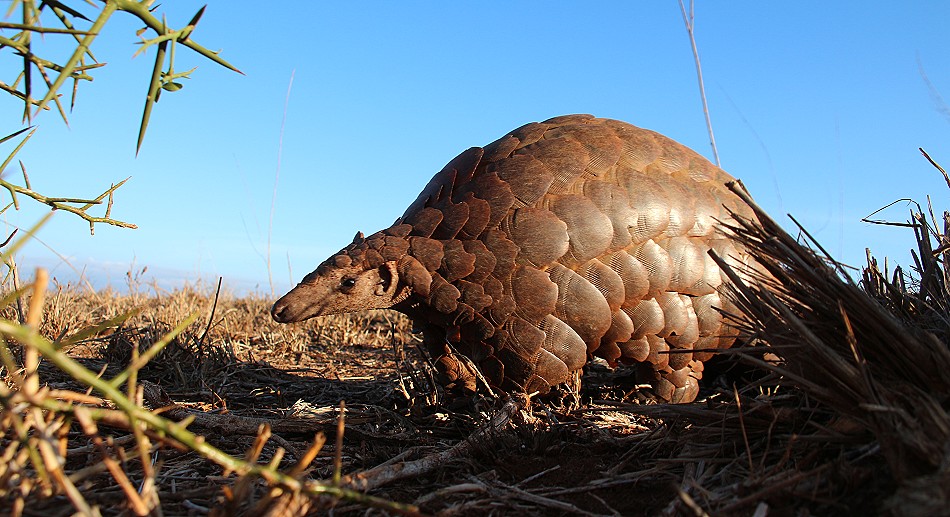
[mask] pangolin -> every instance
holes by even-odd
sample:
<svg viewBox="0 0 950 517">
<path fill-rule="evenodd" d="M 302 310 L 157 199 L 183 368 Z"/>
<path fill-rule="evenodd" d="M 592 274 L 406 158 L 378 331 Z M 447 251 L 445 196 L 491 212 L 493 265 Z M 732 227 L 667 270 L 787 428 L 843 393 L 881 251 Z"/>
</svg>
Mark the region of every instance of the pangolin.
<svg viewBox="0 0 950 517">
<path fill-rule="evenodd" d="M 750 267 L 751 257 L 720 229 L 736 215 L 754 220 L 752 209 L 724 185 L 735 179 L 690 149 L 662 135 L 620 121 L 584 115 L 567 115 L 520 127 L 487 146 L 467 149 L 446 165 L 393 225 L 366 238 L 359 232 L 352 243 L 325 261 L 273 305 L 272 316 L 278 322 L 294 322 L 317 316 L 388 307 L 412 317 L 446 385 L 475 390 L 478 377 L 501 391 L 547 392 L 554 385 L 573 380 L 592 355 L 616 363 L 638 363 L 661 400 L 689 403 L 697 396 L 704 363 L 715 350 L 731 346 L 739 333 L 724 321 L 723 313 L 737 312 L 722 290 L 728 280 L 707 252 L 712 249 L 737 269 Z"/>
</svg>

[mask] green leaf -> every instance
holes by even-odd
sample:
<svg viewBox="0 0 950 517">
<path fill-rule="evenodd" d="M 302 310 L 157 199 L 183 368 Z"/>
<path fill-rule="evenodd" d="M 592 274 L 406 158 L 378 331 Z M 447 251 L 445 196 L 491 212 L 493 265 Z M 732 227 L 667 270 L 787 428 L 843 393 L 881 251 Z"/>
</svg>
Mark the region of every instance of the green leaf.
<svg viewBox="0 0 950 517">
<path fill-rule="evenodd" d="M 15 254 L 21 247 L 33 237 L 35 233 L 47 223 L 54 213 L 51 211 L 41 218 L 39 222 L 29 229 L 24 236 L 19 238 L 9 247 L 0 254 L 0 261 L 5 262 L 7 261 L 8 257 Z"/>
<path fill-rule="evenodd" d="M 97 335 L 106 330 L 112 328 L 117 327 L 132 317 L 137 315 L 143 310 L 140 308 L 134 308 L 134 309 L 97 324 L 85 327 L 62 341 L 56 344 L 60 347 L 70 346 L 84 340 Z"/>
</svg>

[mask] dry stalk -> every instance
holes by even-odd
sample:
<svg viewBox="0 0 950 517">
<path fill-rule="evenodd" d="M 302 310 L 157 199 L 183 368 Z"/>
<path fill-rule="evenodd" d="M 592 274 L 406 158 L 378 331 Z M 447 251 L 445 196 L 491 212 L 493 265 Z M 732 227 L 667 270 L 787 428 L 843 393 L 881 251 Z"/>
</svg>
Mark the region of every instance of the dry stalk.
<svg viewBox="0 0 950 517">
<path fill-rule="evenodd" d="M 387 463 L 365 471 L 345 476 L 342 480 L 343 485 L 350 486 L 362 491 L 369 491 L 402 479 L 424 475 L 430 473 L 451 461 L 469 456 L 478 444 L 489 442 L 507 427 L 513 417 L 525 407 L 527 401 L 512 396 L 505 403 L 501 409 L 493 415 L 489 422 L 466 439 L 461 441 L 449 449 L 416 460 L 394 463 Z"/>
<path fill-rule="evenodd" d="M 707 97 L 705 90 L 701 63 L 695 37 L 695 31 L 694 0 L 690 0 L 688 12 L 683 0 L 679 0 L 679 4 L 684 24 L 688 34 L 695 63 L 698 82 L 705 120 L 710 140 L 711 148 L 716 165 L 721 166 L 708 107 Z"/>
<path fill-rule="evenodd" d="M 42 316 L 48 279 L 47 271 L 43 268 L 37 268 L 26 320 L 26 324 L 34 329 L 38 329 Z M 25 377 L 22 389 L 29 395 L 34 395 L 39 387 L 38 369 L 39 363 L 39 356 L 37 350 L 31 347 L 26 347 L 24 351 L 24 363 Z"/>
<path fill-rule="evenodd" d="M 334 457 L 334 467 L 332 481 L 333 486 L 340 486 L 341 482 L 342 471 L 343 437 L 345 429 L 345 403 L 341 399 L 339 406 L 339 415 L 337 424 Z"/>
</svg>

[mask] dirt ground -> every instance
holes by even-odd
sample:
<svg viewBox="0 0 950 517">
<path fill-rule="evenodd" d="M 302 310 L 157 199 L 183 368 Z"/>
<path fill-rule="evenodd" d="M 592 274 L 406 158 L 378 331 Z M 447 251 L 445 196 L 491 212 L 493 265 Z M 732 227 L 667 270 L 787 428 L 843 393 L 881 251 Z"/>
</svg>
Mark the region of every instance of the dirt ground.
<svg viewBox="0 0 950 517">
<path fill-rule="evenodd" d="M 146 406 L 175 421 L 193 417 L 188 429 L 230 455 L 246 458 L 257 442 L 261 423 L 273 432 L 260 451 L 258 464 L 277 460 L 280 469 L 289 470 L 303 457 L 318 432 L 328 437 L 304 477 L 331 482 L 338 460 L 344 484 L 380 466 L 398 470 L 411 462 L 434 460 L 428 471 L 374 484 L 367 493 L 383 500 L 411 505 L 424 515 L 803 515 L 851 512 L 877 506 L 884 494 L 873 495 L 875 472 L 885 468 L 878 455 L 860 453 L 862 430 L 849 428 L 819 408 L 805 419 L 782 406 L 801 406 L 800 396 L 776 390 L 766 374 L 740 366 L 727 357 L 709 369 L 701 402 L 682 406 L 655 405 L 638 391 L 630 371 L 594 364 L 587 368 L 580 397 L 562 393 L 513 407 L 505 397 L 449 398 L 437 384 L 407 320 L 397 313 L 379 311 L 281 326 L 270 321 L 267 297 L 221 298 L 212 315 L 213 295 L 190 289 L 175 293 L 90 294 L 62 288 L 50 296 L 41 333 L 54 340 L 138 306 L 143 312 L 115 328 L 106 329 L 63 350 L 90 370 L 110 379 L 133 361 L 133 349 L 144 351 L 192 311 L 201 316 L 137 374 Z M 382 515 L 398 511 L 328 495 L 291 507 L 268 506 L 269 483 L 264 479 L 243 480 L 192 450 L 165 443 L 151 451 L 157 507 L 162 515 L 323 515 Z M 130 430 L 100 421 L 99 434 L 108 446 L 97 449 L 75 421 L 68 421 L 65 472 L 73 475 L 85 500 L 105 515 L 131 514 L 128 495 L 107 470 L 90 471 L 108 453 L 117 457 L 132 486 L 139 487 L 145 478 L 140 459 L 130 452 Z M 23 506 L 22 515 L 72 515 L 76 510 L 66 495 L 33 480 L 28 465 L 17 474 L 3 473 L 1 507 Z M 51 388 L 82 393 L 87 389 L 47 362 L 41 363 L 40 379 Z M 17 435 L 5 427 L 0 447 L 16 449 Z M 345 407 L 340 460 L 336 444 L 341 401 Z M 831 439 L 840 445 L 827 450 L 805 443 Z M 11 305 L 4 316 L 16 319 L 15 307 Z"/>
</svg>

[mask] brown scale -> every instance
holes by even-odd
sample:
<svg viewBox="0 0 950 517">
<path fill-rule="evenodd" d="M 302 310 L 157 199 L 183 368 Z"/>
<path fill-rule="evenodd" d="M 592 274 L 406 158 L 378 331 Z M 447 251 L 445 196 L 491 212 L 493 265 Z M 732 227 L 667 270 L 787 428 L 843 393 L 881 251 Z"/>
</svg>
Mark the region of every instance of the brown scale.
<svg viewBox="0 0 950 517">
<path fill-rule="evenodd" d="M 637 363 L 659 397 L 680 403 L 695 399 L 704 364 L 716 350 L 731 346 L 739 332 L 725 322 L 721 311 L 738 311 L 723 293 L 728 281 L 708 253 L 711 248 L 737 270 L 756 269 L 747 253 L 721 231 L 720 222 L 731 222 L 730 211 L 751 219 L 752 211 L 724 185 L 734 179 L 692 151 L 659 134 L 618 121 L 582 115 L 569 115 L 523 126 L 485 147 L 465 150 L 435 175 L 392 227 L 365 238 L 359 233 L 351 244 L 326 261 L 276 304 L 271 312 L 278 321 L 289 322 L 320 315 L 388 306 L 409 314 L 419 326 L 436 365 L 448 385 L 477 390 L 477 377 L 468 365 L 473 363 L 492 386 L 502 390 L 544 391 L 571 378 L 593 354 L 613 363 Z M 461 361 L 456 354 L 464 354 L 472 361 Z"/>
</svg>

